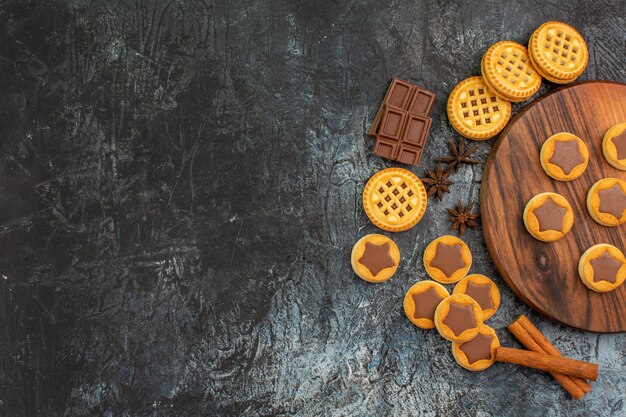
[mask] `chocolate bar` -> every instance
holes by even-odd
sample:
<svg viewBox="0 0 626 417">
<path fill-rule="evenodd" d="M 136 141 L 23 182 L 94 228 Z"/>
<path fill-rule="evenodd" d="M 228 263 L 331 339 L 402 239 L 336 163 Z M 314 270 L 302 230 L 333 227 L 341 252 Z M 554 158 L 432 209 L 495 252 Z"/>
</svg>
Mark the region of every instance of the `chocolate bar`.
<svg viewBox="0 0 626 417">
<path fill-rule="evenodd" d="M 429 91 L 401 79 L 394 78 L 389 86 L 382 104 L 367 134 L 376 137 L 374 152 L 381 157 L 394 160 L 398 162 L 414 165 L 418 164 L 430 129 L 431 121 L 429 114 L 434 103 L 435 93 Z"/>
</svg>

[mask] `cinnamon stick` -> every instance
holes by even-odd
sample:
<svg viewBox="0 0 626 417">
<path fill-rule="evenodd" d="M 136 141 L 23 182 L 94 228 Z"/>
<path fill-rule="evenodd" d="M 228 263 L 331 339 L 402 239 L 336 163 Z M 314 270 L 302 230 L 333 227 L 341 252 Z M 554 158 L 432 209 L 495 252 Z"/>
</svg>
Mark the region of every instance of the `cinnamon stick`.
<svg viewBox="0 0 626 417">
<path fill-rule="evenodd" d="M 558 356 L 563 356 L 543 335 L 526 317 L 522 315 L 508 326 L 509 330 L 527 349 L 542 353 L 546 353 Z M 586 380 L 554 372 L 549 372 L 555 379 L 573 398 L 578 400 L 591 390 L 591 385 Z M 549 353 L 543 346 L 549 346 Z M 537 340 L 543 340 L 541 343 Z"/>
<path fill-rule="evenodd" d="M 554 346 L 550 342 L 532 322 L 525 315 L 521 315 L 508 327 L 512 334 L 527 348 L 534 351 L 545 353 L 557 356 L 563 356 L 559 350 Z M 579 378 L 564 376 L 557 377 L 553 372 L 553 376 L 574 399 L 579 399 L 593 388 L 590 383 L 583 379 Z"/>
<path fill-rule="evenodd" d="M 537 369 L 593 380 L 597 380 L 598 370 L 598 365 L 558 356 L 526 350 L 502 347 L 498 347 L 496 351 L 496 361 L 516 364 Z"/>
</svg>

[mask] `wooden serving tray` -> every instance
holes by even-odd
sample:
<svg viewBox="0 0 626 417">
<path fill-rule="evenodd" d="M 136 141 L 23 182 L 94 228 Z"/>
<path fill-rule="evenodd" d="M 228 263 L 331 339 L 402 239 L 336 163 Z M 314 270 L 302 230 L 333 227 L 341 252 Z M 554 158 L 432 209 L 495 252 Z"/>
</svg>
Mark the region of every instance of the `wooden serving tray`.
<svg viewBox="0 0 626 417">
<path fill-rule="evenodd" d="M 609 243 L 626 252 L 626 225 L 607 227 L 597 224 L 589 215 L 586 206 L 587 191 L 597 180 L 607 177 L 615 177 L 626 181 L 626 171 L 621 171 L 608 164 L 604 158 L 601 147 L 603 135 L 614 124 L 626 121 L 626 84 L 595 81 L 576 84 L 550 92 L 529 105 L 512 120 L 500 136 L 488 158 L 481 189 L 481 211 L 483 228 L 488 249 L 499 271 L 516 294 L 534 309 L 563 324 L 587 331 L 610 333 L 626 331 L 626 283 L 610 293 L 597 293 L 588 289 L 579 278 L 577 268 L 578 259 L 586 249 L 597 243 Z M 567 198 L 574 211 L 574 225 L 566 236 L 554 243 L 543 243 L 533 238 L 525 228 L 522 215 L 526 202 L 536 194 L 549 191 L 557 192 Z M 551 135 L 563 131 L 570 132 L 580 137 L 588 146 L 590 157 L 587 169 L 582 176 L 571 182 L 556 181 L 545 175 L 539 160 L 539 152 L 544 141 Z"/>
</svg>

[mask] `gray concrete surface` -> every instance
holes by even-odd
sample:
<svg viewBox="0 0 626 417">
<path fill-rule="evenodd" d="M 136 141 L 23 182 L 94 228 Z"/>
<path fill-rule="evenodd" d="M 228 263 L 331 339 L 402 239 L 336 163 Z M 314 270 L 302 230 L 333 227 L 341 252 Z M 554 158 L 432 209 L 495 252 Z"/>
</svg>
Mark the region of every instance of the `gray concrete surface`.
<svg viewBox="0 0 626 417">
<path fill-rule="evenodd" d="M 465 239 L 474 254 L 473 271 L 492 276 L 502 291 L 502 309 L 489 321 L 505 345 L 518 346 L 505 327 L 519 313 L 527 314 L 566 355 L 599 363 L 602 370 L 592 392 L 581 401 L 573 402 L 549 375 L 500 363 L 479 374 L 456 367 L 447 343 L 435 333 L 418 330 L 403 316 L 401 300 L 408 286 L 425 276 L 420 258 L 427 242 L 449 230 L 444 209 L 460 200 L 477 202 L 484 164 L 462 168 L 452 179 L 457 183 L 441 203 L 432 199 L 423 222 L 408 232 L 394 235 L 404 258 L 396 276 L 383 285 L 370 285 L 353 276 L 349 261 L 351 246 L 363 234 L 377 231 L 367 220 L 359 201 L 365 181 L 377 170 L 395 165 L 372 155 L 373 141 L 365 135 L 391 77 L 400 76 L 437 92 L 430 143 L 420 166 L 412 170 L 420 176 L 447 152 L 445 142 L 458 138 L 446 121 L 445 100 L 455 83 L 478 72 L 482 54 L 495 41 L 510 39 L 525 43 L 534 29 L 547 19 L 572 23 L 586 38 L 590 51 L 589 66 L 581 78 L 625 81 L 625 2 L 553 1 L 311 1 L 0 1 L 0 416 L 228 416 L 233 415 L 378 416 L 626 416 L 626 335 L 596 335 L 565 328 L 539 316 L 514 296 L 493 267 L 480 230 L 470 230 Z M 483 163 L 494 141 L 479 142 L 477 156 Z M 538 95 L 554 87 L 545 82 Z"/>
</svg>

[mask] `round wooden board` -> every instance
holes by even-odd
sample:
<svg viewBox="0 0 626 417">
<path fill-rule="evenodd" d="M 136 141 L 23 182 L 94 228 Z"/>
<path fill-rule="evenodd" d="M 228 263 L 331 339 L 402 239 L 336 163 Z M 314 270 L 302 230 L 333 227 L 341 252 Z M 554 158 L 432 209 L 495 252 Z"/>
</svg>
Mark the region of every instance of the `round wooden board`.
<svg viewBox="0 0 626 417">
<path fill-rule="evenodd" d="M 588 289 L 579 278 L 577 268 L 578 259 L 586 249 L 597 243 L 608 243 L 626 251 L 626 226 L 606 227 L 597 224 L 589 215 L 586 206 L 586 194 L 594 182 L 605 177 L 615 177 L 626 181 L 626 171 L 621 171 L 608 164 L 604 158 L 601 147 L 603 135 L 610 126 L 620 122 L 626 122 L 626 84 L 596 81 L 576 84 L 553 91 L 531 103 L 511 121 L 498 140 L 488 158 L 481 189 L 481 214 L 487 247 L 498 269 L 514 292 L 534 309 L 559 322 L 579 329 L 596 332 L 626 332 L 626 284 L 609 293 L 597 293 Z M 557 192 L 568 199 L 574 211 L 575 220 L 572 229 L 564 238 L 552 243 L 543 243 L 533 238 L 526 230 L 522 218 L 525 205 L 534 195 L 547 191 Z M 553 134 L 563 131 L 570 132 L 580 137 L 588 146 L 590 157 L 588 168 L 582 176 L 571 182 L 559 182 L 548 177 L 540 166 L 539 153 L 544 140 Z"/>
</svg>

